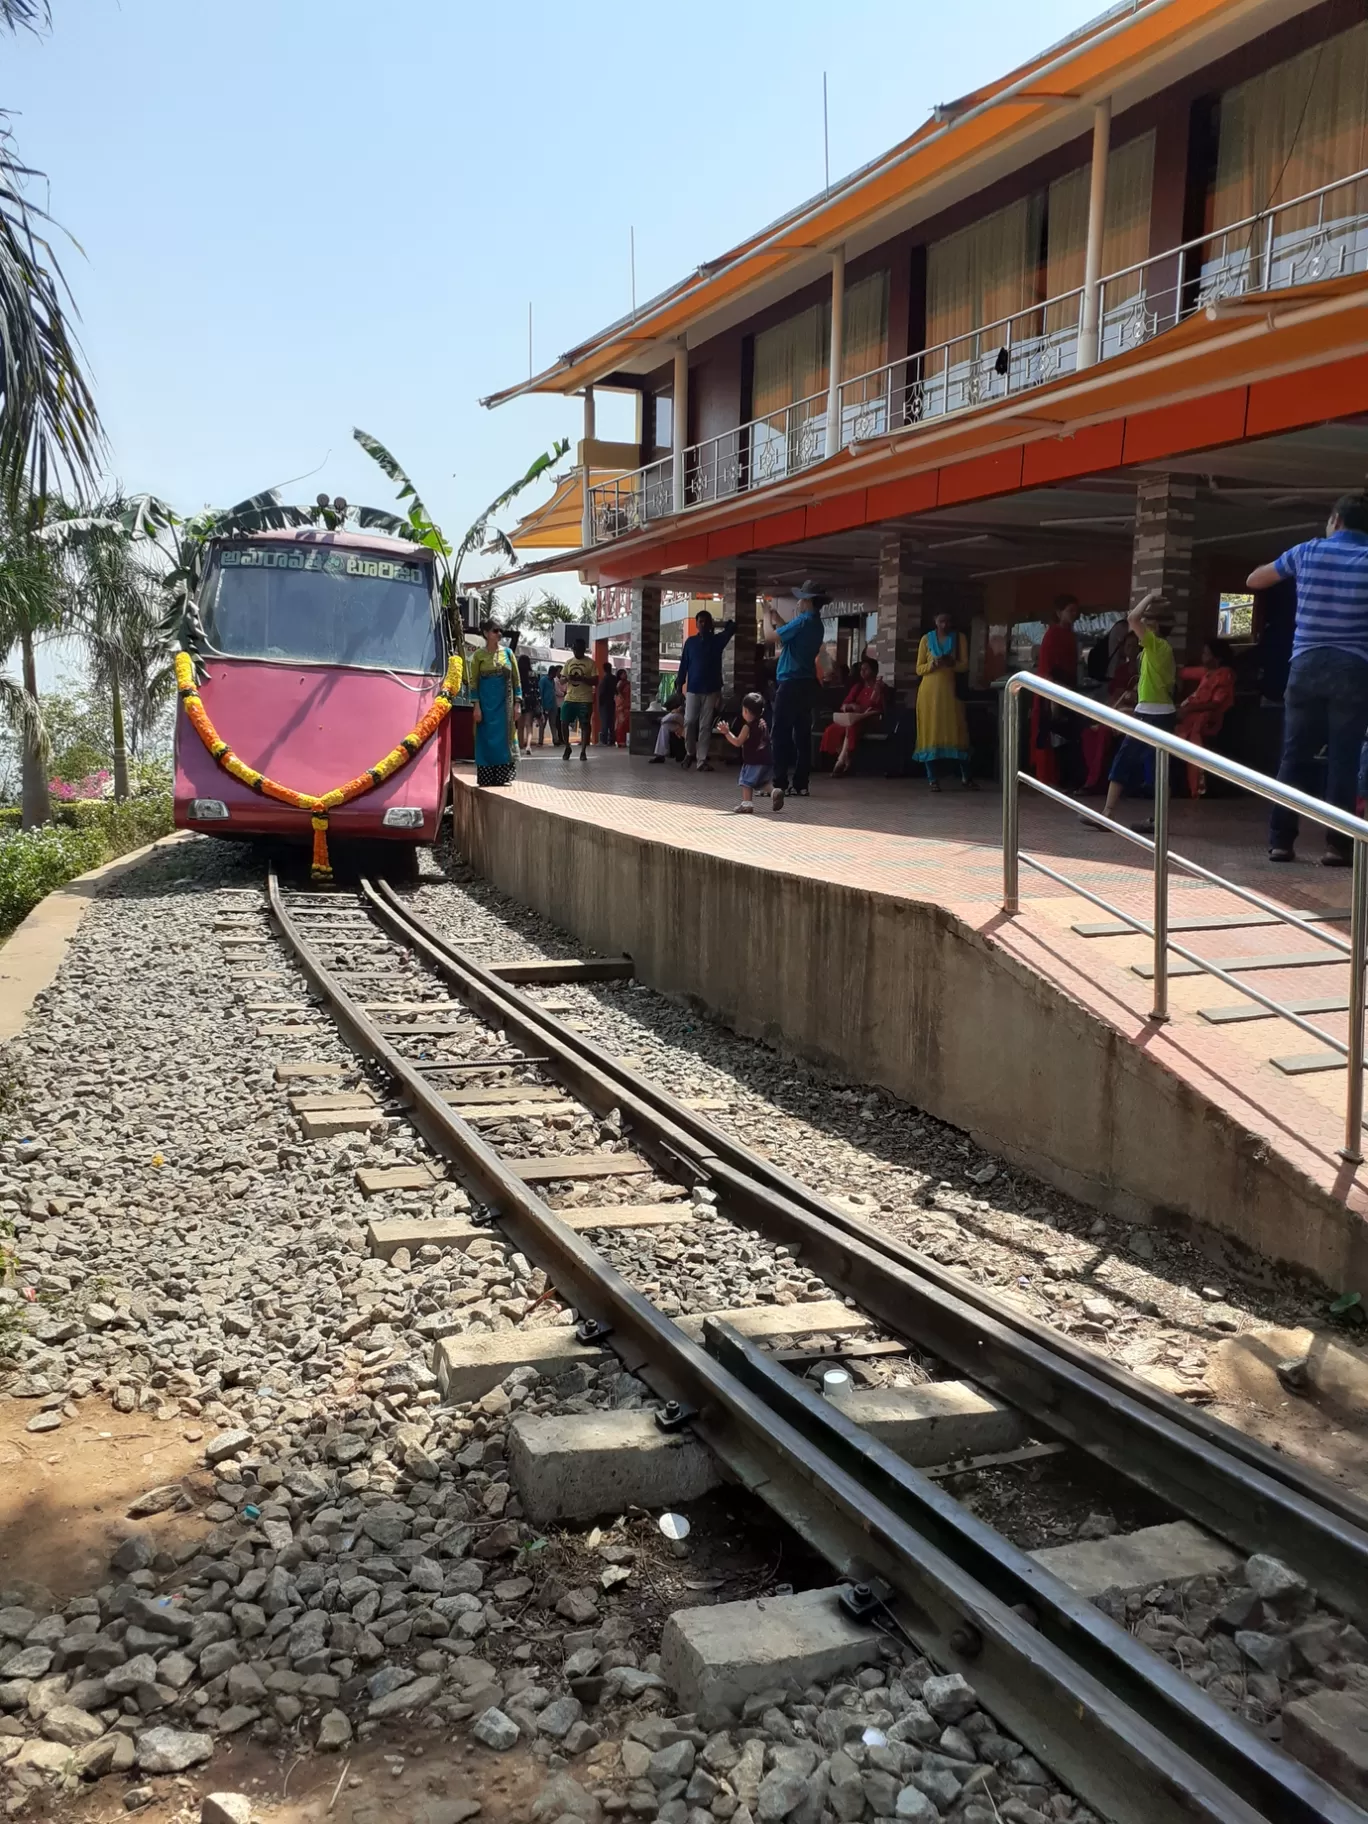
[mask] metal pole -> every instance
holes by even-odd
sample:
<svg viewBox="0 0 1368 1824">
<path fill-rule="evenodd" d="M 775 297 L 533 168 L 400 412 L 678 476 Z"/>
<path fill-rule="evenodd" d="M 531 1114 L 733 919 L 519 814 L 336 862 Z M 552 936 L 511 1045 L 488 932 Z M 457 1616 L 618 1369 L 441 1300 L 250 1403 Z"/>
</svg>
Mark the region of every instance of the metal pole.
<svg viewBox="0 0 1368 1824">
<path fill-rule="evenodd" d="M 1342 1155 L 1348 1162 L 1359 1163 L 1363 1159 L 1362 1142 L 1364 1090 L 1365 951 L 1368 947 L 1368 843 L 1355 839 L 1353 847 L 1351 914 L 1351 976 L 1350 980 L 1345 1143 Z"/>
<path fill-rule="evenodd" d="M 1170 756 L 1165 749 L 1154 749 L 1154 904 L 1153 917 L 1154 951 L 1153 1002 L 1151 1018 L 1156 1021 L 1168 1021 L 1168 841 Z"/>
<path fill-rule="evenodd" d="M 1013 916 L 1019 911 L 1019 782 L 1018 778 L 1020 739 L 1019 735 L 1020 693 L 1012 689 L 1010 679 L 1003 692 L 1001 724 L 1001 777 L 1003 832 L 1003 910 Z"/>
<path fill-rule="evenodd" d="M 581 547 L 587 549 L 594 541 L 594 522 L 591 483 L 592 466 L 591 449 L 596 433 L 595 395 L 592 385 L 585 387 L 583 406 L 582 483 L 583 492 L 581 532 Z"/>
<path fill-rule="evenodd" d="M 841 396 L 845 275 L 845 250 L 843 246 L 833 252 L 831 258 L 832 267 L 829 360 L 829 381 L 825 443 L 825 455 L 828 459 L 837 454 L 841 446 Z"/>
<path fill-rule="evenodd" d="M 682 513 L 686 503 L 685 472 L 688 413 L 688 346 L 682 340 L 675 346 L 673 364 L 673 512 Z"/>
<path fill-rule="evenodd" d="M 1111 115 L 1111 103 L 1108 97 L 1095 105 L 1084 282 L 1076 365 L 1080 371 L 1095 364 L 1099 357 L 1100 303 L 1099 291 L 1103 254 Z"/>
</svg>

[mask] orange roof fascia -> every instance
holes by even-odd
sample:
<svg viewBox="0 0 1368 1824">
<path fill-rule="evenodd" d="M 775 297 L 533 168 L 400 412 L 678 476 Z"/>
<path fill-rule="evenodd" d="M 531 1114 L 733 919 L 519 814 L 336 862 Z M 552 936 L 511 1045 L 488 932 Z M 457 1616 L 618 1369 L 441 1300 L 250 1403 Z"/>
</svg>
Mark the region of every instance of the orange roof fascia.
<svg viewBox="0 0 1368 1824">
<path fill-rule="evenodd" d="M 615 325 L 533 379 L 489 396 L 483 403 L 492 406 L 528 392 L 572 393 L 613 371 L 642 347 L 679 335 L 690 323 L 759 285 L 796 255 L 839 244 L 859 227 L 959 165 L 1055 115 L 1059 99 L 1053 94 L 1033 100 L 1026 94 L 961 123 L 928 122 L 873 165 L 837 189 L 828 202 L 801 208 L 790 217 L 740 243 L 712 265 L 722 268 L 715 277 L 686 279 L 631 323 Z M 1133 66 L 1208 28 L 1226 14 L 1245 9 L 1249 0 L 1174 0 L 1161 13 L 1138 15 L 1130 26 L 1100 44 L 1083 39 L 1073 51 L 1046 53 L 965 99 L 965 109 L 977 108 L 1046 65 L 1067 59 L 1067 70 L 1053 73 L 1051 80 L 1083 94 L 1107 94 Z M 1127 23 L 1103 20 L 1102 27 Z"/>
<path fill-rule="evenodd" d="M 1368 358 L 1368 277 L 1367 273 L 1286 292 L 1251 295 L 1189 319 L 1134 351 L 1016 397 L 847 450 L 786 482 L 668 519 L 633 537 L 568 553 L 558 567 L 612 572 L 602 580 L 653 574 L 665 561 L 668 546 L 756 526 L 756 539 L 747 538 L 732 555 L 763 547 L 760 523 L 779 515 L 795 522 L 828 500 L 862 493 L 867 503 L 856 524 L 942 505 L 936 479 L 950 469 L 973 464 L 978 471 L 955 482 L 956 501 L 1037 485 L 1027 478 L 1032 466 L 1064 476 L 1154 459 L 1161 454 L 1208 447 L 1368 409 L 1365 388 L 1320 384 L 1326 365 Z M 1013 451 L 1058 452 L 1037 466 L 1025 461 L 1018 481 L 995 457 Z M 912 486 L 906 507 L 884 506 L 878 497 L 896 482 Z M 1176 443 L 1160 420 L 1169 411 L 1184 428 Z M 1195 401 L 1210 407 L 1196 422 L 1189 408 Z M 780 542 L 799 542 L 810 533 L 790 530 Z M 1080 461 L 1069 461 L 1065 451 L 1076 438 Z M 500 580 L 511 581 L 537 573 L 531 568 Z M 930 483 L 930 490 L 912 485 L 918 476 Z M 1234 399 L 1248 392 L 1248 411 Z"/>
</svg>

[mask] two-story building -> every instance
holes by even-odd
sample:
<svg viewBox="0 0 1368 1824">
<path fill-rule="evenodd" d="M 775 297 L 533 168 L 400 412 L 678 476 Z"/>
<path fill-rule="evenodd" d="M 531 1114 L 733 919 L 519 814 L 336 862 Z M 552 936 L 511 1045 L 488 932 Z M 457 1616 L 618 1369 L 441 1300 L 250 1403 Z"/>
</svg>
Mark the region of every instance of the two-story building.
<svg viewBox="0 0 1368 1824">
<path fill-rule="evenodd" d="M 1368 20 L 1357 0 L 1127 0 L 1024 67 L 937 112 L 907 140 L 570 351 L 545 372 L 486 401 L 492 406 L 533 390 L 583 396 L 581 470 L 557 501 L 579 547 L 522 570 L 577 568 L 588 581 L 630 589 L 634 702 L 641 708 L 657 686 L 661 591 L 720 595 L 737 622 L 736 683 L 756 664 L 757 599 L 817 576 L 845 602 L 866 605 L 886 678 L 906 688 L 921 630 L 944 607 L 966 631 L 1035 621 L 1065 589 L 1089 608 L 1117 608 L 1159 583 L 1178 614 L 1177 642 L 1193 654 L 1250 567 L 1322 527 L 1331 501 L 1368 475 Z M 595 392 L 627 389 L 639 400 L 636 444 L 595 440 Z"/>
</svg>

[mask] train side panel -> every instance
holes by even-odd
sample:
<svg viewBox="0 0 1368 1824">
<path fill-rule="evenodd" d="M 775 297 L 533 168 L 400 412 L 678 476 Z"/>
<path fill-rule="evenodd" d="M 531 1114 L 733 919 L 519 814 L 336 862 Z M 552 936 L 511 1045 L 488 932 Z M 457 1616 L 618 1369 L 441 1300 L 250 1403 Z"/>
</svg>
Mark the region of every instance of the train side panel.
<svg viewBox="0 0 1368 1824">
<path fill-rule="evenodd" d="M 282 785 L 318 795 L 339 787 L 381 759 L 414 727 L 434 699 L 439 679 L 326 667 L 215 658 L 208 661 L 200 697 L 219 735 L 243 761 Z M 220 769 L 182 713 L 177 715 L 174 808 L 176 826 L 219 835 L 311 835 L 308 814 L 254 792 Z M 387 781 L 329 815 L 332 832 L 340 838 L 386 838 L 419 843 L 435 840 L 450 772 L 450 718 L 417 755 Z M 202 814 L 212 805 L 223 805 L 228 817 Z"/>
</svg>

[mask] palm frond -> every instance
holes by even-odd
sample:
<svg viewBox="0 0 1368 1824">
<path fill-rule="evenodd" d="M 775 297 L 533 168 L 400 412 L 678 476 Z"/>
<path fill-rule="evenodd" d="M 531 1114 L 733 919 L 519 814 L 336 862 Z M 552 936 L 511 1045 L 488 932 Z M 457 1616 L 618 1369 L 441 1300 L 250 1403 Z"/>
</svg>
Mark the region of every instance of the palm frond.
<svg viewBox="0 0 1368 1824">
<path fill-rule="evenodd" d="M 31 748 L 46 766 L 51 756 L 51 745 L 47 729 L 43 720 L 40 703 L 16 680 L 0 672 L 0 714 L 19 738 L 22 745 Z"/>
<path fill-rule="evenodd" d="M 565 455 L 569 448 L 569 439 L 558 439 L 550 449 L 539 455 L 524 474 L 494 499 L 469 529 L 457 549 L 453 564 L 453 572 L 458 579 L 465 558 L 484 545 L 489 535 L 488 528 L 493 516 L 525 489 L 539 479 Z M 513 557 L 512 548 L 508 546 L 508 555 Z"/>
<path fill-rule="evenodd" d="M 0 26 L 14 32 L 24 29 L 37 33 L 51 25 L 51 12 L 48 0 L 0 0 Z"/>
<path fill-rule="evenodd" d="M 417 493 L 415 485 L 389 450 L 369 433 L 354 427 L 353 437 L 382 470 L 398 487 L 400 500 L 411 500 L 421 518 L 430 522 L 431 517 Z"/>
<path fill-rule="evenodd" d="M 102 440 L 97 412 L 66 314 L 75 310 L 68 285 L 43 229 L 52 218 L 25 195 L 25 183 L 39 175 L 18 161 L 5 114 L 0 114 L 0 479 L 10 492 L 22 481 L 40 497 L 64 479 L 79 488 L 88 484 L 95 470 Z M 33 0 L 7 0 L 10 8 L 32 9 Z"/>
</svg>

